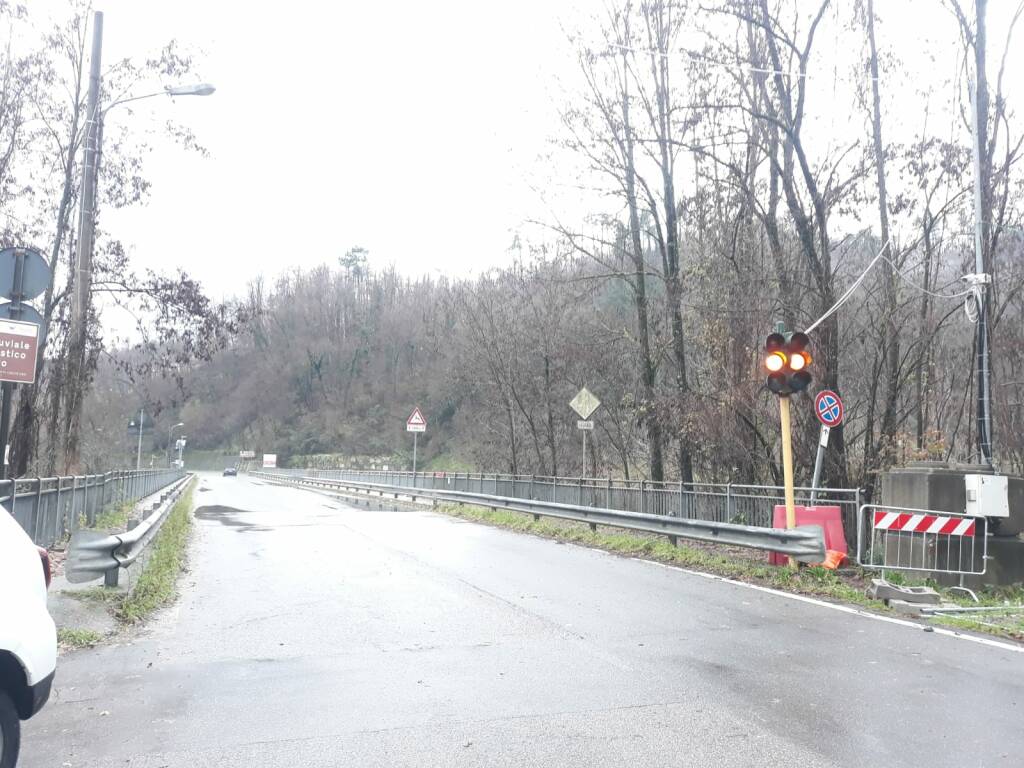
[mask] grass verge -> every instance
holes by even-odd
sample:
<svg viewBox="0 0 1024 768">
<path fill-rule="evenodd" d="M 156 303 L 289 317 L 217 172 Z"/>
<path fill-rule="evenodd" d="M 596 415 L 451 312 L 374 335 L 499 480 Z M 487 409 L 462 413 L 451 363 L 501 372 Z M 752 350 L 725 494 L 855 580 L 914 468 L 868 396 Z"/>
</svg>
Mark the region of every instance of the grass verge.
<svg viewBox="0 0 1024 768">
<path fill-rule="evenodd" d="M 57 633 L 58 643 L 63 648 L 70 649 L 87 648 L 92 647 L 99 643 L 103 637 L 100 633 L 89 629 L 60 628 Z"/>
<path fill-rule="evenodd" d="M 126 502 L 108 508 L 97 515 L 93 528 L 100 530 L 117 531 L 124 531 L 126 527 L 130 515 L 135 506 L 135 502 Z"/>
<path fill-rule="evenodd" d="M 545 537 L 594 547 L 624 555 L 644 558 L 771 587 L 858 605 L 877 607 L 877 603 L 868 599 L 865 593 L 868 576 L 860 568 L 845 568 L 835 571 L 818 567 L 802 568 L 798 571 L 767 565 L 764 554 L 740 548 L 705 546 L 690 543 L 673 546 L 665 537 L 641 534 L 594 532 L 586 524 L 545 518 L 538 520 L 521 513 L 468 506 L 440 505 L 438 511 L 460 518 Z"/>
<path fill-rule="evenodd" d="M 136 623 L 148 617 L 156 610 L 171 601 L 175 594 L 176 581 L 184 566 L 187 544 L 192 521 L 191 514 L 195 484 L 194 479 L 173 507 L 151 546 L 153 550 L 140 576 L 117 610 L 117 617 L 125 623 Z"/>
</svg>

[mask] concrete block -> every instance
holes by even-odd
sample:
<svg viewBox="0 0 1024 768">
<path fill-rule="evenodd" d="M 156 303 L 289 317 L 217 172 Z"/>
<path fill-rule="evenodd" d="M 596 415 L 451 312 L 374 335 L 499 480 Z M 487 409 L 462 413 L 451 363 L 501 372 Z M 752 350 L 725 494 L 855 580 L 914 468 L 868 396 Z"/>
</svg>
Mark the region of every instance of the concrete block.
<svg viewBox="0 0 1024 768">
<path fill-rule="evenodd" d="M 940 596 L 935 590 L 928 587 L 906 587 L 893 585 L 882 579 L 872 579 L 872 583 L 867 592 L 868 596 L 874 599 L 886 601 L 891 605 L 893 601 L 920 604 L 934 605 L 940 603 Z"/>
</svg>

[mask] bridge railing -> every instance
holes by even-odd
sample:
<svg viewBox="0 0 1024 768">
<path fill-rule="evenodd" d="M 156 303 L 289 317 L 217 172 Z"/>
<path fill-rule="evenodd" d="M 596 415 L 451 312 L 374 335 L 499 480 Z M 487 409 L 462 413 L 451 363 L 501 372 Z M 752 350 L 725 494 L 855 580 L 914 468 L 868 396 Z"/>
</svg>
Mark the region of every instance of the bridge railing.
<svg viewBox="0 0 1024 768">
<path fill-rule="evenodd" d="M 422 472 L 370 470 L 274 469 L 262 472 L 318 478 L 382 484 L 411 488 L 468 492 L 538 501 L 596 507 L 618 511 L 670 516 L 685 519 L 772 528 L 775 506 L 785 503 L 783 486 L 724 483 L 692 483 L 606 478 L 452 472 Z M 857 512 L 861 504 L 861 489 L 818 489 L 815 504 L 840 506 L 845 532 L 851 541 L 855 540 Z M 795 488 L 797 505 L 810 506 L 811 487 Z"/>
<path fill-rule="evenodd" d="M 71 535 L 83 524 L 87 527 L 94 525 L 99 514 L 110 506 L 136 501 L 152 494 L 184 476 L 184 470 L 176 468 L 169 469 L 117 470 L 101 474 L 9 479 L 0 482 L 0 505 L 11 514 L 37 545 L 47 547 Z"/>
</svg>

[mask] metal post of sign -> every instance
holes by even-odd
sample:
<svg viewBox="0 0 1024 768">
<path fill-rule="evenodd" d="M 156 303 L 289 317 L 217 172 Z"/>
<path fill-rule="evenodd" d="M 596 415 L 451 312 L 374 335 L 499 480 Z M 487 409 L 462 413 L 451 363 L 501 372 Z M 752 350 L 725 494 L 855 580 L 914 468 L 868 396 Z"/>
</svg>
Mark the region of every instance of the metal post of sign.
<svg viewBox="0 0 1024 768">
<path fill-rule="evenodd" d="M 814 402 L 815 413 L 821 425 L 821 431 L 820 435 L 811 487 L 810 504 L 813 505 L 816 501 L 825 452 L 828 442 L 830 430 L 841 425 L 844 417 L 844 408 L 841 398 L 835 392 L 826 389 L 819 392 L 816 396 Z"/>
<path fill-rule="evenodd" d="M 426 432 L 427 422 L 420 409 L 417 405 L 406 421 L 406 428 L 407 432 L 412 432 L 414 440 L 412 470 L 415 476 L 417 469 L 418 441 L 418 432 Z"/>
<path fill-rule="evenodd" d="M 10 424 L 11 404 L 13 396 L 13 384 L 6 381 L 0 387 L 0 396 L 2 396 L 2 406 L 0 406 L 0 445 L 2 445 L 3 454 L 2 459 L 3 463 L 0 478 L 6 479 L 8 475 L 9 453 L 8 437 Z M 11 319 L 18 320 L 21 316 L 21 303 L 23 296 L 24 268 L 25 257 L 24 252 L 16 251 L 15 256 L 13 282 L 11 294 L 12 302 L 9 314 Z"/>
<path fill-rule="evenodd" d="M 586 460 L 587 440 L 587 430 L 583 429 L 579 431 L 581 431 L 583 435 L 582 446 L 582 476 L 585 477 L 587 476 L 587 464 Z"/>
<path fill-rule="evenodd" d="M 137 451 L 136 470 L 139 470 L 141 466 L 141 457 L 142 441 L 144 417 L 144 408 L 140 408 L 140 412 L 138 432 Z"/>
<path fill-rule="evenodd" d="M 577 427 L 583 432 L 582 447 L 583 452 L 582 459 L 582 470 L 581 475 L 585 477 L 589 476 L 587 468 L 587 437 L 586 433 L 594 428 L 594 422 L 589 420 L 601 403 L 587 388 L 583 387 L 568 405 L 576 412 L 580 419 L 577 423 Z"/>
<path fill-rule="evenodd" d="M 816 457 L 810 495 L 810 503 L 812 507 L 815 504 L 818 488 L 825 449 L 827 447 L 830 431 L 830 427 L 822 423 Z"/>
<path fill-rule="evenodd" d="M 786 512 L 786 529 L 796 528 L 793 457 L 792 452 L 791 427 L 790 400 L 789 395 L 783 395 L 779 397 L 780 411 L 785 504 Z M 797 561 L 790 555 L 788 561 L 790 568 L 797 568 Z"/>
<path fill-rule="evenodd" d="M 9 453 L 8 435 L 9 429 L 11 406 L 11 402 L 13 395 L 13 385 L 7 381 L 0 385 L 0 397 L 2 397 L 2 405 L 0 405 L 0 443 L 3 447 L 2 466 L 0 469 L 0 479 L 6 479 L 8 475 Z"/>
<path fill-rule="evenodd" d="M 3 361 L 0 412 L 0 479 L 7 479 L 10 457 L 8 438 L 15 382 L 31 384 L 35 381 L 40 327 L 42 319 L 35 310 L 23 303 L 39 295 L 50 281 L 51 273 L 49 266 L 39 253 L 31 249 L 17 247 L 0 250 L 0 295 L 10 299 L 9 303 L 0 305 L 0 316 L 14 322 L 4 325 L 3 333 L 9 336 L 12 356 Z"/>
</svg>

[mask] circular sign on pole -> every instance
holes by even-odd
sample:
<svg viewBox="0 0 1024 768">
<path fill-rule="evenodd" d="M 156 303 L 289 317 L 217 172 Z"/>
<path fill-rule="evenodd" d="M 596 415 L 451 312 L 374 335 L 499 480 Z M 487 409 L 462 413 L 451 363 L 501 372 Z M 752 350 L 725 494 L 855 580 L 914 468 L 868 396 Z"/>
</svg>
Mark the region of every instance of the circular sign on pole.
<svg viewBox="0 0 1024 768">
<path fill-rule="evenodd" d="M 23 261 L 21 301 L 26 301 L 36 298 L 44 292 L 51 279 L 51 273 L 50 268 L 43 256 L 33 249 L 11 247 L 0 250 L 0 296 L 14 300 L 14 285 L 18 257 L 21 256 Z"/>
<path fill-rule="evenodd" d="M 815 412 L 820 422 L 825 426 L 832 428 L 839 426 L 843 422 L 844 410 L 843 405 L 841 400 L 837 394 L 830 390 L 822 390 L 815 398 Z"/>
<path fill-rule="evenodd" d="M 38 311 L 31 306 L 26 304 L 16 306 L 12 303 L 8 302 L 6 303 L 0 303 L 0 318 L 18 320 L 34 323 L 40 326 L 43 324 L 43 318 Z"/>
</svg>

